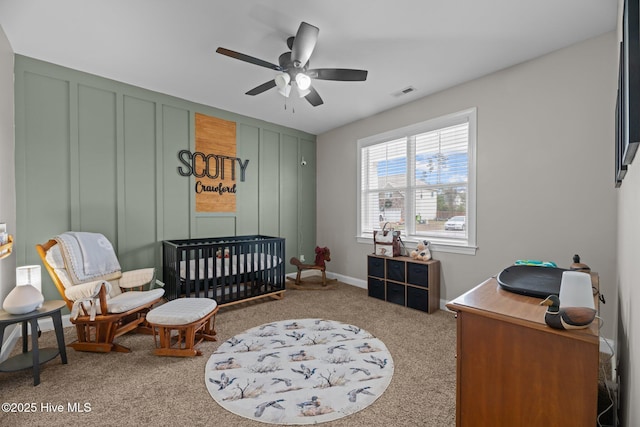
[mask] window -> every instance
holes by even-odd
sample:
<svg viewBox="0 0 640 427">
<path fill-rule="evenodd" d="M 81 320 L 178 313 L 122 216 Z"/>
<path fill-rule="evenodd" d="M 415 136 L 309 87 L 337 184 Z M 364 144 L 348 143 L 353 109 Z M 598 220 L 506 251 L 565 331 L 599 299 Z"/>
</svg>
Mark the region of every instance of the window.
<svg viewBox="0 0 640 427">
<path fill-rule="evenodd" d="M 367 243 L 372 238 L 374 230 L 379 230 L 387 223 L 397 230 L 401 230 L 403 240 L 410 242 L 429 240 L 436 250 L 475 254 L 475 180 L 476 108 L 467 110 L 358 140 L 359 199 L 358 204 L 358 220 L 359 240 Z"/>
</svg>

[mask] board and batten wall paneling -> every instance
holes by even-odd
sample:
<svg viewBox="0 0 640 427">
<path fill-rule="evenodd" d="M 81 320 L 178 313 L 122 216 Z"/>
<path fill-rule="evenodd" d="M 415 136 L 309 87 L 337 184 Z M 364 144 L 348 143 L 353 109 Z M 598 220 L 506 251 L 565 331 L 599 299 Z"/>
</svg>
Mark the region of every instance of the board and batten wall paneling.
<svg viewBox="0 0 640 427">
<path fill-rule="evenodd" d="M 192 201 L 192 186 L 189 178 L 178 175 L 178 151 L 190 149 L 190 139 L 191 131 L 189 110 L 163 105 L 162 110 L 162 157 L 158 180 L 159 192 L 159 208 L 157 212 L 159 224 L 157 237 L 161 240 L 182 239 L 190 235 L 190 208 Z"/>
<path fill-rule="evenodd" d="M 195 231 L 195 235 L 193 237 L 197 238 L 220 237 L 237 235 L 236 231 L 236 218 L 233 216 L 215 214 L 211 215 L 200 215 L 196 216 L 194 227 Z"/>
<path fill-rule="evenodd" d="M 14 126 L 15 122 L 14 85 L 14 51 L 2 27 L 0 27 L 0 147 L 2 166 L 0 170 L 0 222 L 5 223 L 8 231 L 15 236 L 16 226 L 16 198 L 15 165 L 12 161 L 15 157 L 15 139 Z M 4 258 L 0 265 L 0 303 L 4 301 L 5 297 L 13 290 L 15 278 L 16 256 Z M 5 341 L 13 333 L 12 327 L 19 327 L 14 325 L 5 330 Z M 4 343 L 0 342 L 0 347 Z"/>
<path fill-rule="evenodd" d="M 316 241 L 315 227 L 316 225 L 316 168 L 317 164 L 316 159 L 316 147 L 315 142 L 307 139 L 301 138 L 299 142 L 298 182 L 303 183 L 297 187 L 297 198 L 296 202 L 299 220 L 297 225 L 299 254 L 312 254 L 315 258 L 315 246 L 321 246 L 322 247 L 327 246 L 327 242 L 320 238 Z M 304 157 L 306 165 L 302 165 L 301 162 Z M 339 205 L 335 205 L 334 209 L 340 209 Z M 335 191 L 342 191 L 342 188 L 336 188 Z M 306 258 L 309 264 L 313 259 Z M 314 192 L 309 190 L 314 188 Z M 312 234 L 308 230 L 313 230 Z"/>
<path fill-rule="evenodd" d="M 116 206 L 113 202 L 116 198 L 117 190 L 116 149 L 117 133 L 116 106 L 116 93 L 82 85 L 78 85 L 78 138 L 77 145 L 73 151 L 77 152 L 78 175 L 76 180 L 78 187 L 78 206 L 76 210 L 78 214 L 79 230 L 91 230 L 102 233 L 116 245 L 117 215 Z"/>
<path fill-rule="evenodd" d="M 118 252 L 120 256 L 123 269 L 128 270 L 140 265 L 153 265 L 155 261 L 156 239 L 155 213 L 157 209 L 155 187 L 156 178 L 155 173 L 156 162 L 155 158 L 156 136 L 156 103 L 151 101 L 128 96 L 124 96 L 123 146 L 121 163 L 124 167 L 120 178 L 121 197 L 118 204 L 120 217 L 118 230 L 119 234 Z"/>
<path fill-rule="evenodd" d="M 16 98 L 21 97 L 16 102 L 16 190 L 17 222 L 15 253 L 17 258 L 16 265 L 35 264 L 39 261 L 33 245 L 48 240 L 53 229 L 54 233 L 70 228 L 71 224 L 71 172 L 69 139 L 70 103 L 69 82 L 30 72 L 25 72 L 16 77 Z M 53 288 L 43 287 L 43 294 L 48 300 L 56 297 L 58 292 Z M 24 197 L 27 193 L 32 197 Z"/>
<path fill-rule="evenodd" d="M 259 177 L 259 166 L 260 128 L 251 125 L 239 124 L 237 127 L 237 156 L 244 161 L 245 159 L 249 160 L 245 174 L 245 181 L 237 181 L 237 194 L 236 231 L 238 235 L 254 235 L 259 228 L 259 212 L 256 208 L 259 203 L 259 193 L 258 189 Z"/>
<path fill-rule="evenodd" d="M 302 170 L 294 153 L 307 152 L 309 164 L 315 164 L 315 136 L 293 129 L 283 127 L 23 56 L 15 55 L 15 63 L 17 236 L 16 251 L 17 265 L 40 263 L 34 245 L 69 230 L 100 232 L 112 240 L 124 270 L 155 265 L 161 278 L 161 240 L 260 234 L 286 237 L 288 252 L 312 258 L 315 241 L 315 207 L 315 177 Z M 244 183 L 237 180 L 237 211 L 221 214 L 195 212 L 194 177 L 179 176 L 178 151 L 183 150 L 195 151 L 195 113 L 237 122 L 237 157 L 249 160 Z M 47 275 L 43 274 L 43 291 L 47 299 L 60 298 Z"/>
<path fill-rule="evenodd" d="M 299 179 L 298 174 L 299 161 L 298 160 L 298 138 L 287 135 L 283 135 L 281 140 L 280 159 L 280 224 L 280 236 L 285 238 L 285 258 L 288 260 L 292 256 L 299 256 L 298 252 L 298 215 L 297 202 L 298 196 L 297 192 Z"/>
<path fill-rule="evenodd" d="M 263 130 L 260 143 L 259 156 L 259 181 L 258 185 L 259 197 L 259 233 L 263 235 L 272 236 L 278 236 L 279 232 L 279 217 L 280 213 L 279 209 L 280 169 L 280 133 L 273 131 Z"/>
</svg>

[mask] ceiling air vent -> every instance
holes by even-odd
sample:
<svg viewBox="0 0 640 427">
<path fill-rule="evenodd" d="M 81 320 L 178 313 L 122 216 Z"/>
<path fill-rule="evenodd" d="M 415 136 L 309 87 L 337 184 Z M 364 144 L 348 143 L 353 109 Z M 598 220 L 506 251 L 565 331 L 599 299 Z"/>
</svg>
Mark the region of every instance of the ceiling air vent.
<svg viewBox="0 0 640 427">
<path fill-rule="evenodd" d="M 409 94 L 417 90 L 413 86 L 409 86 L 405 88 L 399 91 L 392 94 L 397 97 Z"/>
</svg>

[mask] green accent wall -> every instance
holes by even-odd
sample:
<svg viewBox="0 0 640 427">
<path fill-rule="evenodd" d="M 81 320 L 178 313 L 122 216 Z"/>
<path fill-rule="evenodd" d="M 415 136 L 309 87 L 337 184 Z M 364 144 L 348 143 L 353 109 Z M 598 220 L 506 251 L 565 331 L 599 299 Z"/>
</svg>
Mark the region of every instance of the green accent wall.
<svg viewBox="0 0 640 427">
<path fill-rule="evenodd" d="M 15 251 L 18 265 L 37 264 L 39 259 L 34 247 L 67 230 L 102 232 L 111 240 L 118 254 L 123 270 L 155 266 L 161 276 L 161 240 L 258 234 L 285 237 L 287 272 L 294 271 L 287 259 L 301 254 L 313 261 L 315 244 L 316 180 L 316 136 L 307 133 L 258 120 L 26 57 L 15 55 L 16 186 L 17 223 Z M 184 149 L 195 151 L 194 116 L 197 112 L 237 123 L 237 157 L 249 160 L 245 182 L 237 180 L 236 213 L 195 213 L 194 178 L 178 175 L 178 151 Z M 43 269 L 43 292 L 47 300 L 60 297 Z M 302 156 L 307 161 L 305 166 L 301 165 Z"/>
</svg>

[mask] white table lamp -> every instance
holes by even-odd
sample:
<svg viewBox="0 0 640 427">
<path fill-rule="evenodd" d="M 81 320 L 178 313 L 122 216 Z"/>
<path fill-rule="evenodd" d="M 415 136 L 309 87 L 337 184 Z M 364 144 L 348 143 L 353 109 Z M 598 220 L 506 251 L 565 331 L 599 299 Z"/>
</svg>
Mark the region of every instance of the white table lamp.
<svg viewBox="0 0 640 427">
<path fill-rule="evenodd" d="M 41 292 L 41 267 L 38 265 L 31 265 L 29 266 L 21 266 L 16 269 L 16 287 L 8 294 L 3 303 L 3 309 L 12 314 L 25 314 L 40 308 L 44 302 L 44 298 Z"/>
<path fill-rule="evenodd" d="M 595 309 L 594 296 L 590 274 L 584 272 L 572 271 L 565 271 L 562 275 L 559 297 L 560 301 L 560 307 L 586 307 Z"/>
</svg>

